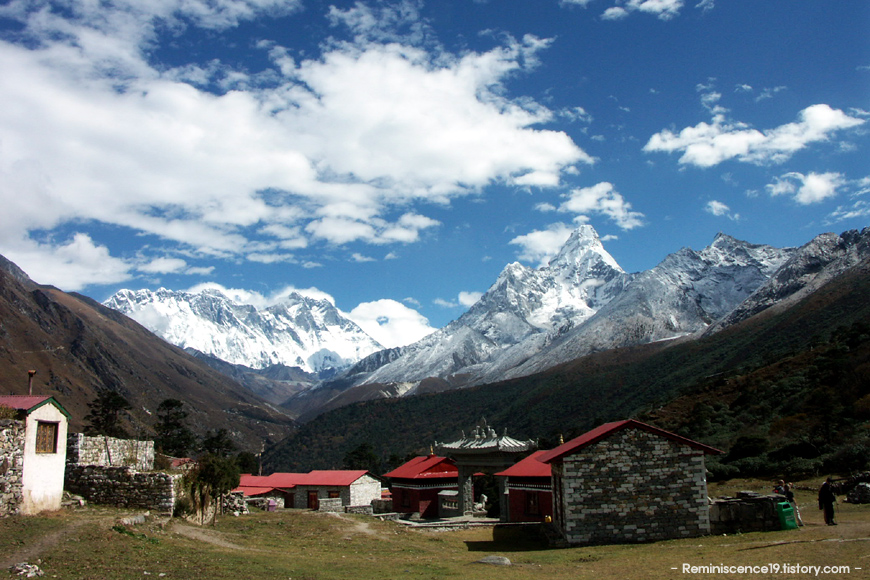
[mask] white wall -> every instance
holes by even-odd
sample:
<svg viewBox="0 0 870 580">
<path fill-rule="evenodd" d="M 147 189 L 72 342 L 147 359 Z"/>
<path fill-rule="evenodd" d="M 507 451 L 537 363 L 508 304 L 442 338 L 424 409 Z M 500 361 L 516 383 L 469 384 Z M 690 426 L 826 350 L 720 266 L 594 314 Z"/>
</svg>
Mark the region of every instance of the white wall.
<svg viewBox="0 0 870 580">
<path fill-rule="evenodd" d="M 22 480 L 23 494 L 21 514 L 33 514 L 42 511 L 60 509 L 63 491 L 68 423 L 67 417 L 53 404 L 47 403 L 32 412 L 27 416 Z M 54 422 L 58 423 L 57 446 L 57 453 L 36 453 L 37 421 Z"/>
</svg>

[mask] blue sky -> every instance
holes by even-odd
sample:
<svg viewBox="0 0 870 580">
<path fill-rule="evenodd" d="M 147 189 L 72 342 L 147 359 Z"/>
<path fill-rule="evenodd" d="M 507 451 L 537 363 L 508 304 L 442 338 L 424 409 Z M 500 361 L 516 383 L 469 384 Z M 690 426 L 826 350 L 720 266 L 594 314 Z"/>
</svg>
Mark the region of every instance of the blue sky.
<svg viewBox="0 0 870 580">
<path fill-rule="evenodd" d="M 647 270 L 681 247 L 703 248 L 721 231 L 753 243 L 798 246 L 820 233 L 866 227 L 870 221 L 870 6 L 866 0 L 762 2 L 711 0 L 474 0 L 324 2 L 317 0 L 10 0 L 0 6 L 0 252 L 39 281 L 104 300 L 119 288 L 223 289 L 237 299 L 264 306 L 294 289 L 329 298 L 387 346 L 409 342 L 459 316 L 496 278 L 507 262 L 544 265 L 578 224 L 591 223 L 625 271 Z"/>
</svg>

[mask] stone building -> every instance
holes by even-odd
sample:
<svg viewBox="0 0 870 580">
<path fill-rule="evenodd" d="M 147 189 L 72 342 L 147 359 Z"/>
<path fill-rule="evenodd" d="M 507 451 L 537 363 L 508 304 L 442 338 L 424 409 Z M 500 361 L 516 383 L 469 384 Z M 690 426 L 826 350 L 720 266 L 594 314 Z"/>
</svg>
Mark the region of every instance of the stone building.
<svg viewBox="0 0 870 580">
<path fill-rule="evenodd" d="M 381 499 L 381 482 L 364 470 L 324 470 L 305 473 L 277 473 L 267 476 L 242 475 L 239 486 L 234 491 L 244 492 L 245 497 L 257 497 L 275 499 L 280 507 L 306 509 L 320 509 L 320 499 L 341 499 L 341 507 L 371 506 L 372 501 Z"/>
<path fill-rule="evenodd" d="M 427 456 L 418 456 L 384 475 L 390 482 L 393 503 L 392 510 L 398 513 L 419 513 L 422 518 L 439 518 L 439 493 L 443 491 L 458 491 L 458 470 L 454 461 L 448 458 L 431 454 Z"/>
<path fill-rule="evenodd" d="M 711 533 L 704 458 L 708 454 L 720 454 L 719 450 L 634 420 L 625 420 L 602 425 L 540 456 L 540 460 L 551 465 L 553 478 L 554 520 L 563 538 L 570 544 L 643 542 L 705 535 Z"/>
<path fill-rule="evenodd" d="M 0 430 L 0 514 L 34 514 L 42 511 L 59 509 L 62 501 L 66 455 L 66 442 L 69 414 L 52 396 L 11 395 L 0 397 L 0 405 L 18 410 L 19 419 L 4 420 Z"/>
</svg>

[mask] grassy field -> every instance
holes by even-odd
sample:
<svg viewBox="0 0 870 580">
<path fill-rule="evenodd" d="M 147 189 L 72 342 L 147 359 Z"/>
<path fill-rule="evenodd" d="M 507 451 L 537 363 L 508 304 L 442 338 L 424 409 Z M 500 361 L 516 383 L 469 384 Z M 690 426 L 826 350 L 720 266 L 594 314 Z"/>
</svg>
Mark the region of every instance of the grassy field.
<svg viewBox="0 0 870 580">
<path fill-rule="evenodd" d="M 782 573 L 782 566 L 848 566 L 850 571 L 836 576 L 854 578 L 870 578 L 870 505 L 839 504 L 839 526 L 825 526 L 809 486 L 797 494 L 806 526 L 799 530 L 717 536 L 645 544 L 549 549 L 532 536 L 517 532 L 493 534 L 493 528 L 476 528 L 454 531 L 420 530 L 363 516 L 340 516 L 297 510 L 219 518 L 216 526 L 197 527 L 177 520 L 126 527 L 117 526 L 117 520 L 129 512 L 105 508 L 89 508 L 37 516 L 0 519 L 0 564 L 4 568 L 21 561 L 39 564 L 47 578 L 108 580 L 142 578 L 246 580 L 250 579 L 341 580 L 438 579 L 571 579 L 624 580 L 628 578 L 809 578 L 814 572 Z M 683 565 L 780 566 L 780 573 L 712 574 L 683 572 Z M 729 495 L 742 488 L 768 492 L 771 482 L 744 481 L 710 485 L 710 495 Z M 511 567 L 475 563 L 489 555 L 506 556 L 512 563 Z"/>
</svg>

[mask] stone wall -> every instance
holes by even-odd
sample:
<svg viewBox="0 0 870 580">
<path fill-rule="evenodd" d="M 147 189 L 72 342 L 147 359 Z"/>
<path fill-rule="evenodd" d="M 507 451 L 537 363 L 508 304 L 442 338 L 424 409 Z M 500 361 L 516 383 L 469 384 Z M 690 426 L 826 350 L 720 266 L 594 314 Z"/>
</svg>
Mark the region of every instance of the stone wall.
<svg viewBox="0 0 870 580">
<path fill-rule="evenodd" d="M 356 506 L 371 505 L 372 500 L 381 499 L 381 482 L 378 480 L 368 475 L 364 475 L 353 483 L 350 487 L 350 492 L 348 500 L 344 505 Z"/>
<path fill-rule="evenodd" d="M 372 505 L 365 505 L 361 506 L 346 506 L 344 509 L 345 513 L 365 515 L 374 515 L 374 510 Z"/>
<path fill-rule="evenodd" d="M 68 464 L 66 470 L 65 490 L 82 496 L 91 503 L 130 508 L 146 509 L 162 513 L 172 513 L 177 498 L 181 490 L 183 475 L 158 472 L 139 472 L 130 467 L 111 467 Z"/>
<path fill-rule="evenodd" d="M 18 513 L 20 507 L 23 501 L 23 463 L 25 439 L 25 422 L 13 419 L 0 419 L 0 517 Z"/>
<path fill-rule="evenodd" d="M 339 513 L 344 511 L 341 498 L 323 498 L 319 500 L 319 504 L 318 511 L 323 512 L 330 512 Z"/>
<path fill-rule="evenodd" d="M 557 514 L 562 533 L 570 544 L 643 542 L 710 534 L 709 510 L 703 452 L 641 429 L 628 428 L 614 433 L 606 438 L 565 457 L 559 470 L 554 469 L 554 476 L 561 475 L 562 499 Z"/>
<path fill-rule="evenodd" d="M 86 436 L 80 433 L 68 434 L 67 445 L 67 463 L 81 465 L 96 465 L 108 467 L 128 466 L 141 471 L 149 471 L 153 469 L 154 461 L 154 442 L 149 440 L 138 440 L 120 439 L 103 436 Z"/>
</svg>

